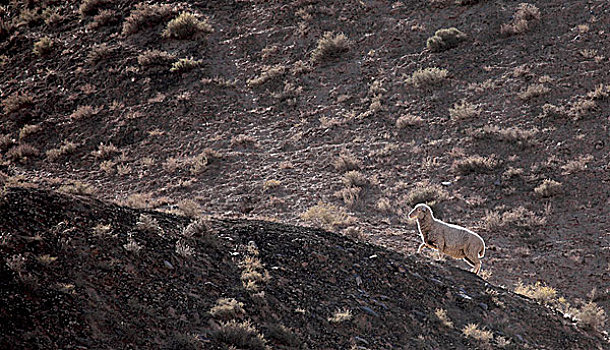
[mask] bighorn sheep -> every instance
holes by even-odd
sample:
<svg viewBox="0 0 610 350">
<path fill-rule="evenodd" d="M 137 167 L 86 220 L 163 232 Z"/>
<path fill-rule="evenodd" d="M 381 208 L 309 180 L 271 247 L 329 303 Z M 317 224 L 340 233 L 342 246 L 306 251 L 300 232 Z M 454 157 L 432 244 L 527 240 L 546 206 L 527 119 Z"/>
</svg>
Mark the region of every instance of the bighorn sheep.
<svg viewBox="0 0 610 350">
<path fill-rule="evenodd" d="M 485 244 L 482 238 L 475 233 L 463 227 L 443 222 L 435 218 L 431 209 L 428 205 L 421 203 L 415 206 L 412 211 L 408 214 L 408 218 L 417 220 L 418 229 L 423 242 L 418 249 L 419 254 L 424 247 L 436 249 L 439 257 L 443 253 L 457 259 L 463 259 L 473 268 L 472 272 L 478 274 L 481 268 L 481 263 L 480 259 L 484 257 L 485 251 Z"/>
</svg>

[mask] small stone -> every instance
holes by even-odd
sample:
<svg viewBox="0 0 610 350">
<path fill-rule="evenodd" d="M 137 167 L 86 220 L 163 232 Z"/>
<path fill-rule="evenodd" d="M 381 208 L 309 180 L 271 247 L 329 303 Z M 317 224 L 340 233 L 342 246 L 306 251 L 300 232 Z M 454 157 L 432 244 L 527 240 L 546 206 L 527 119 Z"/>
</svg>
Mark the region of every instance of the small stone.
<svg viewBox="0 0 610 350">
<path fill-rule="evenodd" d="M 485 303 L 479 303 L 479 305 L 483 310 L 487 311 L 488 309 L 488 305 Z"/>
<path fill-rule="evenodd" d="M 361 306 L 360 309 L 366 313 L 375 317 L 379 317 L 379 314 L 370 308 L 366 306 Z"/>
<path fill-rule="evenodd" d="M 168 261 L 166 260 L 164 260 L 164 265 L 169 269 L 174 269 L 173 265 Z"/>
</svg>

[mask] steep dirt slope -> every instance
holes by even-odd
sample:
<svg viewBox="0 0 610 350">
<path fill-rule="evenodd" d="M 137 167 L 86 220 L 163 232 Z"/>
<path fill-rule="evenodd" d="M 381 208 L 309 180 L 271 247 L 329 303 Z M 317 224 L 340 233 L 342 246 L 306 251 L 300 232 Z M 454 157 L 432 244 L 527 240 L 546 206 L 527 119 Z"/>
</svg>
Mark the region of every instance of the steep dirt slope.
<svg viewBox="0 0 610 350">
<path fill-rule="evenodd" d="M 609 151 L 609 70 L 610 10 L 606 1 L 532 1 L 527 15 L 519 14 L 520 1 L 469 1 L 460 6 L 453 1 L 304 1 L 289 2 L 215 1 L 172 2 L 164 14 L 142 17 L 135 30 L 124 30 L 142 8 L 132 1 L 84 1 L 78 4 L 55 1 L 17 1 L 3 6 L 0 33 L 2 119 L 0 125 L 0 150 L 3 173 L 73 193 L 96 191 L 100 197 L 140 207 L 265 217 L 303 225 L 302 213 L 320 202 L 332 204 L 330 216 L 339 218 L 325 226 L 399 251 L 414 252 L 417 246 L 414 226 L 404 222 L 403 215 L 415 199 L 437 202 L 438 213 L 446 219 L 478 230 L 490 246 L 483 266 L 490 282 L 512 287 L 521 279 L 526 283 L 545 282 L 573 301 L 596 291 L 594 301 L 610 310 Z M 162 37 L 168 22 L 183 10 L 208 20 L 214 32 L 183 40 Z M 439 53 L 426 48 L 426 42 L 439 28 L 459 28 L 467 37 L 455 47 Z M 316 61 L 311 58 L 326 31 L 346 34 L 349 48 Z M 447 69 L 447 75 L 440 83 L 420 86 L 409 80 L 415 71 L 427 68 Z M 349 153 L 362 177 L 343 180 L 346 168 L 332 165 L 341 153 Z M 170 66 L 181 57 L 202 61 L 198 68 L 182 73 L 170 72 Z M 146 64 L 141 56 L 153 48 L 174 56 Z M 45 36 L 54 42 L 48 52 L 37 54 L 32 49 Z M 560 183 L 559 187 L 535 192 L 547 179 Z M 14 107 L 15 95 L 31 95 L 31 101 Z M 343 209 L 354 219 L 340 218 Z M 527 25 L 516 25 L 524 17 Z"/>
<path fill-rule="evenodd" d="M 194 225 L 183 217 L 117 206 L 86 196 L 70 196 L 29 187 L 7 187 L 4 192 L 0 206 L 1 253 L 8 263 L 1 264 L 0 345 L 4 348 L 126 348 L 137 347 L 210 349 L 242 344 L 243 348 L 263 348 L 262 336 L 271 348 L 339 349 L 356 345 L 363 349 L 418 348 L 468 349 L 493 347 L 551 349 L 602 349 L 605 342 L 584 332 L 550 309 L 504 289 L 493 286 L 472 274 L 456 268 L 438 265 L 365 243 L 359 243 L 331 232 L 259 221 L 210 219 Z M 223 322 L 231 318 L 249 320 L 256 329 L 242 337 L 242 343 L 219 335 Z M 241 311 L 230 314 L 210 313 L 216 299 L 233 298 L 242 303 Z M 460 329 L 471 323 L 492 334 L 493 339 L 479 340 L 465 336 Z M 242 284 L 247 266 L 263 275 L 256 288 Z M 337 310 L 350 310 L 351 316 L 340 321 L 331 319 Z M 434 313 L 438 308 L 446 311 L 445 325 Z M 191 253 L 176 248 L 182 243 Z"/>
</svg>

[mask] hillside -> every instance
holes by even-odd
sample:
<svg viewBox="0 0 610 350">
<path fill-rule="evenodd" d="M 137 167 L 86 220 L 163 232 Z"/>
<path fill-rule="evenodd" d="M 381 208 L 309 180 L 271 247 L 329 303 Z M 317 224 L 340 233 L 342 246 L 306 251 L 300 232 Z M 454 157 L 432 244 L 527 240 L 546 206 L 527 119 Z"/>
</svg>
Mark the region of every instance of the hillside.
<svg viewBox="0 0 610 350">
<path fill-rule="evenodd" d="M 231 345 L 253 349 L 263 348 L 263 340 L 274 349 L 336 349 L 354 346 L 373 349 L 408 348 L 436 349 L 513 348 L 558 349 L 602 349 L 603 341 L 581 330 L 558 313 L 505 289 L 493 286 L 470 273 L 346 238 L 331 232 L 260 221 L 214 219 L 195 221 L 172 215 L 111 205 L 89 197 L 65 195 L 27 187 L 6 188 L 1 204 L 0 230 L 5 236 L 0 252 L 13 262 L 0 266 L 2 304 L 0 310 L 1 348 L 130 348 L 213 349 Z M 226 323 L 231 319 L 250 322 L 253 328 L 233 336 Z M 478 339 L 464 335 L 462 329 L 469 324 L 475 324 L 492 337 Z M 235 303 L 221 303 L 225 308 L 213 310 L 219 298 L 235 299 Z M 442 321 L 436 313 L 438 308 L 446 311 Z"/>
<path fill-rule="evenodd" d="M 610 138 L 610 46 L 610 9 L 606 1 L 446 1 L 234 1 L 148 2 L 85 0 L 80 2 L 44 1 L 11 1 L 0 6 L 0 175 L 10 186 L 27 184 L 71 195 L 84 195 L 151 213 L 271 221 L 323 228 L 409 257 L 419 245 L 414 223 L 405 220 L 405 214 L 416 202 L 428 202 L 442 219 L 476 230 L 488 243 L 481 276 L 489 283 L 510 290 L 531 285 L 549 286 L 576 308 L 591 302 L 610 312 Z M 449 259 L 433 264 L 464 269 L 465 264 Z M 608 331 L 608 323 L 598 322 L 591 336 Z"/>
</svg>

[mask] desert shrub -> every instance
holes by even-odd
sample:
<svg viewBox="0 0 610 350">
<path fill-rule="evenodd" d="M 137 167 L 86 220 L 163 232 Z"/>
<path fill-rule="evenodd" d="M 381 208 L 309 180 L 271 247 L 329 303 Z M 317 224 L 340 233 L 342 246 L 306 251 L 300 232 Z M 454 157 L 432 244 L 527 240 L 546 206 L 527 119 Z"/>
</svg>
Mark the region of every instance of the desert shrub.
<svg viewBox="0 0 610 350">
<path fill-rule="evenodd" d="M 508 36 L 518 34 L 522 34 L 530 30 L 531 27 L 540 20 L 540 12 L 538 8 L 534 5 L 525 3 L 520 3 L 514 15 L 511 23 L 507 23 L 502 25 L 500 29 L 501 34 Z"/>
<path fill-rule="evenodd" d="M 425 203 L 430 206 L 434 209 L 437 204 L 449 198 L 447 191 L 439 185 L 435 184 L 430 184 L 426 182 L 419 183 L 411 190 L 409 192 L 404 199 L 404 202 L 408 207 L 412 207 L 419 203 Z"/>
<path fill-rule="evenodd" d="M 101 108 L 95 108 L 89 105 L 78 106 L 77 109 L 70 115 L 70 119 L 75 120 L 79 120 L 83 119 L 88 118 L 99 113 L 99 112 Z"/>
<path fill-rule="evenodd" d="M 349 50 L 350 46 L 350 42 L 346 35 L 342 33 L 336 34 L 332 32 L 326 32 L 319 40 L 316 48 L 311 55 L 311 62 L 314 64 L 319 63 L 337 58 Z"/>
<path fill-rule="evenodd" d="M 453 328 L 454 326 L 453 322 L 451 320 L 448 316 L 445 309 L 437 308 L 435 311 L 435 315 L 446 327 Z"/>
<path fill-rule="evenodd" d="M 488 342 L 492 340 L 493 338 L 493 334 L 491 331 L 479 329 L 477 324 L 475 324 L 471 323 L 467 325 L 462 329 L 462 333 L 467 337 L 470 337 L 483 342 Z"/>
<path fill-rule="evenodd" d="M 177 73 L 184 73 L 192 70 L 201 66 L 204 63 L 200 60 L 195 60 L 192 58 L 182 58 L 177 61 L 173 63 L 171 69 L 170 67 L 170 72 Z"/>
<path fill-rule="evenodd" d="M 441 29 L 437 30 L 434 35 L 427 40 L 427 47 L 430 51 L 434 52 L 438 52 L 445 51 L 458 46 L 460 42 L 466 41 L 467 35 L 456 28 L 452 27 L 453 28 Z"/>
<path fill-rule="evenodd" d="M 582 154 L 579 158 L 572 160 L 569 161 L 564 165 L 560 168 L 564 171 L 564 174 L 572 174 L 581 171 L 585 170 L 587 167 L 587 163 L 588 163 L 593 160 L 593 156 L 592 155 L 588 155 L 584 156 Z"/>
<path fill-rule="evenodd" d="M 55 161 L 59 159 L 61 157 L 72 153 L 76 150 L 77 146 L 77 144 L 69 141 L 64 141 L 60 147 L 52 149 L 47 150 L 45 154 L 50 161 Z"/>
<path fill-rule="evenodd" d="M 42 15 L 44 18 L 45 23 L 49 26 L 56 26 L 60 24 L 64 19 L 64 17 L 60 14 L 59 14 L 57 9 L 49 8 L 48 8 L 43 11 Z"/>
<path fill-rule="evenodd" d="M 339 323 L 351 320 L 352 318 L 352 314 L 350 309 L 346 308 L 342 309 L 338 309 L 334 312 L 332 316 L 327 319 L 331 323 Z"/>
<path fill-rule="evenodd" d="M 184 215 L 191 218 L 196 218 L 201 212 L 201 206 L 195 200 L 189 199 L 184 199 L 180 201 L 179 201 L 177 205 Z"/>
<path fill-rule="evenodd" d="M 123 24 L 122 33 L 125 35 L 132 35 L 138 32 L 144 28 L 148 28 L 153 27 L 172 15 L 174 11 L 170 5 L 162 4 L 164 5 L 154 5 L 143 3 L 139 3 L 126 19 Z"/>
<path fill-rule="evenodd" d="M 278 78 L 284 75 L 286 70 L 284 65 L 279 65 L 272 67 L 266 67 L 260 75 L 256 78 L 248 79 L 246 83 L 250 88 L 260 86 L 270 81 Z"/>
<path fill-rule="evenodd" d="M 9 149 L 6 154 L 6 157 L 11 160 L 18 161 L 25 161 L 32 157 L 36 157 L 40 154 L 39 150 L 35 147 L 26 143 L 22 143 Z"/>
<path fill-rule="evenodd" d="M 10 134 L 0 134 L 0 151 L 4 152 L 5 151 L 10 147 L 14 145 L 15 141 L 11 136 Z"/>
<path fill-rule="evenodd" d="M 562 193 L 563 191 L 561 183 L 550 179 L 545 179 L 541 184 L 534 189 L 534 192 L 539 196 L 545 198 L 554 196 Z"/>
<path fill-rule="evenodd" d="M 245 314 L 245 310 L 243 308 L 244 304 L 241 302 L 239 302 L 233 298 L 221 298 L 216 301 L 215 305 L 211 308 L 209 312 L 212 317 L 222 320 L 227 320 L 237 318 L 242 316 Z"/>
<path fill-rule="evenodd" d="M 214 32 L 207 19 L 203 20 L 199 20 L 196 16 L 190 13 L 183 12 L 177 17 L 171 20 L 162 34 L 165 38 L 186 39 L 191 38 L 201 34 Z"/>
<path fill-rule="evenodd" d="M 90 16 L 95 14 L 98 12 L 99 8 L 107 4 L 109 0 L 84 0 L 79 7 L 79 12 L 82 17 Z"/>
<path fill-rule="evenodd" d="M 554 288 L 544 285 L 537 281 L 534 285 L 524 284 L 520 281 L 517 285 L 515 289 L 515 293 L 523 295 L 542 303 L 546 304 L 550 304 L 556 302 L 557 292 Z"/>
<path fill-rule="evenodd" d="M 504 227 L 508 225 L 523 229 L 529 229 L 546 224 L 546 219 L 527 209 L 520 205 L 519 207 L 500 213 L 496 211 L 486 211 L 486 215 L 483 220 L 484 220 L 483 228 L 487 230 L 496 230 Z"/>
<path fill-rule="evenodd" d="M 91 49 L 87 57 L 88 64 L 94 65 L 99 62 L 104 60 L 112 56 L 116 49 L 116 48 L 108 45 L 104 43 L 96 45 Z"/>
<path fill-rule="evenodd" d="M 525 130 L 518 127 L 501 128 L 494 125 L 488 125 L 471 133 L 475 139 L 486 139 L 496 141 L 500 141 L 509 143 L 524 147 L 533 145 L 535 142 L 535 137 L 538 131 L 538 130 L 534 128 Z"/>
<path fill-rule="evenodd" d="M 588 98 L 594 100 L 603 100 L 607 99 L 610 95 L 610 85 L 609 85 L 599 84 L 601 85 L 597 85 L 595 89 L 589 92 L 587 95 Z"/>
<path fill-rule="evenodd" d="M 344 209 L 330 204 L 319 202 L 318 204 L 308 209 L 308 210 L 301 214 L 301 219 L 308 221 L 326 228 L 333 228 L 336 226 L 349 224 L 354 221 L 354 218 L 348 215 Z"/>
<path fill-rule="evenodd" d="M 53 46 L 53 42 L 50 38 L 45 36 L 36 42 L 34 45 L 33 51 L 35 55 L 41 56 L 45 55 L 51 52 Z"/>
<path fill-rule="evenodd" d="M 448 75 L 448 70 L 434 67 L 430 68 L 420 69 L 412 73 L 411 77 L 406 80 L 406 83 L 413 86 L 417 88 L 425 88 L 438 85 L 446 79 Z"/>
<path fill-rule="evenodd" d="M 117 23 L 118 21 L 118 17 L 116 11 L 108 9 L 100 11 L 97 15 L 95 15 L 92 22 L 88 24 L 88 29 L 97 29 L 97 28 Z"/>
<path fill-rule="evenodd" d="M 464 100 L 457 103 L 455 103 L 453 107 L 449 109 L 449 113 L 451 118 L 455 120 L 462 120 L 472 118 L 478 116 L 480 113 L 479 106 L 465 101 Z"/>
<path fill-rule="evenodd" d="M 228 345 L 242 349 L 263 350 L 267 349 L 266 340 L 252 324 L 249 320 L 243 321 L 232 320 L 227 322 L 222 322 L 220 326 L 212 332 L 213 338 Z"/>
<path fill-rule="evenodd" d="M 19 134 L 19 140 L 21 141 L 25 139 L 29 136 L 38 132 L 41 130 L 41 126 L 39 124 L 37 125 L 26 125 L 21 128 Z"/>
<path fill-rule="evenodd" d="M 92 154 L 95 158 L 104 159 L 108 158 L 113 155 L 119 152 L 118 148 L 111 143 L 108 144 L 100 143 L 97 150 L 91 152 Z"/>
<path fill-rule="evenodd" d="M 454 161 L 452 165 L 452 169 L 464 175 L 475 173 L 488 173 L 494 170 L 498 166 L 498 161 L 493 157 L 484 157 L 477 155 L 473 155 L 468 157 L 460 159 Z"/>
<path fill-rule="evenodd" d="M 10 95 L 1 102 L 7 114 L 19 111 L 26 108 L 30 107 L 34 105 L 34 98 L 30 95 L 26 93 L 15 93 Z"/>
<path fill-rule="evenodd" d="M 271 324 L 267 326 L 267 331 L 266 333 L 269 338 L 274 340 L 284 345 L 288 346 L 292 348 L 299 348 L 300 343 L 301 343 L 297 335 L 289 328 L 281 324 Z"/>
<path fill-rule="evenodd" d="M 596 303 L 592 301 L 587 301 L 580 309 L 575 312 L 575 316 L 578 325 L 585 329 L 594 331 L 601 332 L 606 324 L 607 318 L 606 314 L 603 308 L 599 307 Z"/>
<path fill-rule="evenodd" d="M 369 181 L 364 174 L 356 170 L 352 170 L 347 172 L 343 175 L 342 180 L 345 186 L 348 187 L 364 187 L 368 185 Z"/>
<path fill-rule="evenodd" d="M 354 170 L 359 170 L 362 164 L 358 159 L 351 154 L 347 153 L 342 153 L 333 160 L 333 165 L 336 170 L 340 172 L 344 172 Z"/>
<path fill-rule="evenodd" d="M 518 94 L 519 98 L 525 101 L 541 96 L 547 94 L 550 90 L 550 89 L 541 84 L 532 84 L 534 85 L 529 85 L 525 90 Z"/>
<path fill-rule="evenodd" d="M 83 195 L 90 195 L 96 193 L 96 189 L 92 186 L 86 183 L 79 181 L 71 181 L 68 183 L 60 186 L 58 190 L 60 192 L 68 194 Z"/>
<path fill-rule="evenodd" d="M 423 123 L 423 119 L 419 116 L 410 114 L 406 114 L 401 116 L 396 120 L 396 127 L 399 129 L 404 129 L 408 127 L 420 125 Z"/>
<path fill-rule="evenodd" d="M 169 65 L 170 62 L 174 61 L 176 57 L 172 54 L 164 51 L 156 50 L 148 50 L 138 56 L 137 60 L 140 65 L 144 66 L 165 65 Z"/>
</svg>

